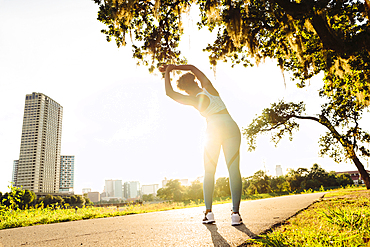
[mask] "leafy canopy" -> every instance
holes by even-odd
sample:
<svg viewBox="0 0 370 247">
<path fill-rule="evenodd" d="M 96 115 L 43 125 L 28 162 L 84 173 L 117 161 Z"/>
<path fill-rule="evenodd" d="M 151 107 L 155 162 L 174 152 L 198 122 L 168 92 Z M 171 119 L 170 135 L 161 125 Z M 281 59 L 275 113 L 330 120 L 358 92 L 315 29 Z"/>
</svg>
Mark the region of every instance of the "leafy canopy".
<svg viewBox="0 0 370 247">
<path fill-rule="evenodd" d="M 151 71 L 163 63 L 185 63 L 186 59 L 182 57 L 178 48 L 181 36 L 183 33 L 182 20 L 191 7 L 199 8 L 200 12 L 198 27 L 217 32 L 217 36 L 205 49 L 209 54 L 210 63 L 215 66 L 218 61 L 230 61 L 232 65 L 239 64 L 246 66 L 257 64 L 265 58 L 275 59 L 282 70 L 291 72 L 292 78 L 298 80 L 298 86 L 304 87 L 309 79 L 320 72 L 324 72 L 325 92 L 329 94 L 333 87 L 351 88 L 351 93 L 367 104 L 370 98 L 369 94 L 370 64 L 370 0 L 364 0 L 241 0 L 137 0 L 93 0 L 99 7 L 98 20 L 105 24 L 108 28 L 102 31 L 106 36 L 108 41 L 115 40 L 118 47 L 126 44 L 126 37 L 130 37 L 133 43 L 133 57 L 143 64 L 149 66 Z"/>
</svg>

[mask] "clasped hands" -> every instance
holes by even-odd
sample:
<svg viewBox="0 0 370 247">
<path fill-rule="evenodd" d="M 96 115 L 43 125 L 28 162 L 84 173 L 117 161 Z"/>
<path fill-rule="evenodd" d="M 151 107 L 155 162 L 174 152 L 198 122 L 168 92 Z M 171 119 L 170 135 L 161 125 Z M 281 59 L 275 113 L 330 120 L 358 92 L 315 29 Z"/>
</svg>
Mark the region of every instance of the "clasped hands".
<svg viewBox="0 0 370 247">
<path fill-rule="evenodd" d="M 162 65 L 158 68 L 161 73 L 165 73 L 167 71 L 169 72 L 173 70 L 174 68 L 175 70 L 176 65 L 172 64 L 168 64 L 166 65 Z"/>
</svg>

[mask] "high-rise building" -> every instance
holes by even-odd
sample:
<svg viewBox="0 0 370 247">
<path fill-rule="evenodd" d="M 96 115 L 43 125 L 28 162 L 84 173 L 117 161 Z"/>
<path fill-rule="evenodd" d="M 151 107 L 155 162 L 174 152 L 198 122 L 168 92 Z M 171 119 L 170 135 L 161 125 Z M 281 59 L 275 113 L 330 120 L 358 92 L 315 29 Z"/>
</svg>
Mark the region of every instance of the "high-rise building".
<svg viewBox="0 0 370 247">
<path fill-rule="evenodd" d="M 141 194 L 140 187 L 140 183 L 137 181 L 128 181 L 130 182 L 125 182 L 123 187 L 124 195 L 124 196 L 126 199 L 135 198 L 139 197 Z"/>
<path fill-rule="evenodd" d="M 15 186 L 16 186 L 17 180 L 18 168 L 19 160 L 14 160 L 13 163 L 12 179 L 12 185 Z"/>
<path fill-rule="evenodd" d="M 25 102 L 21 141 L 16 186 L 33 191 L 36 193 L 59 193 L 60 176 L 61 146 L 62 120 L 63 109 L 61 105 L 49 97 L 41 93 L 26 94 Z"/>
<path fill-rule="evenodd" d="M 283 175 L 282 169 L 281 165 L 276 165 L 276 176 L 278 177 Z"/>
<path fill-rule="evenodd" d="M 159 184 L 152 184 L 150 185 L 142 185 L 141 190 L 141 194 L 144 195 L 153 194 L 155 197 L 159 188 Z"/>
<path fill-rule="evenodd" d="M 74 166 L 75 156 L 71 155 L 63 155 L 61 156 L 60 167 L 60 183 L 59 192 L 63 193 L 68 192 L 73 192 L 74 184 Z"/>
<path fill-rule="evenodd" d="M 105 180 L 105 187 L 106 197 L 112 197 L 123 198 L 122 187 L 122 180 Z"/>
</svg>

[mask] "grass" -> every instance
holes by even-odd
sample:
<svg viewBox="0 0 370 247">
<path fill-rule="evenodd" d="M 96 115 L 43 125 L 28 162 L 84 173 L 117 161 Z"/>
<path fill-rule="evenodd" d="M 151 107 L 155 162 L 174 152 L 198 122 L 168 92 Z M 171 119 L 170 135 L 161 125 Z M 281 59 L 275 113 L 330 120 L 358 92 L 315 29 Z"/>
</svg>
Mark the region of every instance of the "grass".
<svg viewBox="0 0 370 247">
<path fill-rule="evenodd" d="M 65 209 L 58 207 L 47 207 L 31 208 L 23 210 L 18 210 L 4 211 L 0 212 L 0 230 L 3 229 L 28 226 L 44 224 L 48 224 L 61 222 L 81 220 L 87 219 L 111 217 L 152 212 L 193 207 L 204 206 L 204 202 L 201 200 L 196 201 L 178 202 L 172 202 L 130 205 L 122 207 L 94 207 L 90 206 L 77 209 Z M 213 204 L 219 204 L 232 202 L 230 197 L 225 197 L 223 198 L 216 198 Z M 271 197 L 271 195 L 260 195 L 255 197 L 252 199 L 257 199 Z"/>
<path fill-rule="evenodd" d="M 111 217 L 152 212 L 169 210 L 183 208 L 185 207 L 183 203 L 161 203 L 157 204 L 132 205 L 118 208 L 116 207 L 86 207 L 75 209 L 67 209 L 47 207 L 45 208 L 33 208 L 22 210 L 7 211 L 2 213 L 0 216 L 0 230 L 9 228 L 29 226 L 35 225 L 55 223 L 61 222 L 72 221 L 87 219 Z M 189 203 L 187 207 L 196 206 Z"/>
<path fill-rule="evenodd" d="M 86 207 L 77 209 L 77 211 L 74 209 L 50 208 L 52 207 L 42 208 L 31 208 L 23 210 L 3 211 L 0 212 L 0 230 L 3 229 L 44 224 L 72 221 L 87 219 L 111 217 L 152 212 L 192 207 L 205 206 L 202 200 L 195 201 L 179 202 L 180 203 L 172 202 L 137 205 L 131 205 L 119 208 L 115 207 Z M 280 194 L 282 193 L 270 193 L 268 194 L 246 195 L 241 199 L 246 200 L 252 200 L 268 198 L 285 195 L 288 193 Z M 231 203 L 231 197 L 224 197 L 214 199 L 214 204 Z M 303 193 L 312 193 L 312 190 L 300 192 Z M 352 188 L 351 189 L 347 189 L 344 191 L 353 191 L 357 189 Z"/>
<path fill-rule="evenodd" d="M 370 192 L 362 187 L 358 188 L 351 188 L 335 190 L 326 194 L 322 201 L 313 204 L 308 209 L 301 212 L 288 220 L 281 225 L 257 237 L 257 239 L 247 240 L 244 246 L 370 246 Z"/>
</svg>

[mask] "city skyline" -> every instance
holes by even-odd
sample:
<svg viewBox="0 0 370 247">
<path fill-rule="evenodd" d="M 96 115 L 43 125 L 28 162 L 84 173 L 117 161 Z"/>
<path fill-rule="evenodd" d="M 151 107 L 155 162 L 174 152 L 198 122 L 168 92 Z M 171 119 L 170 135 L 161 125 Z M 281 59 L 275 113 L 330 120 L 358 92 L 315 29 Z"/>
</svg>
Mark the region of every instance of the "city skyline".
<svg viewBox="0 0 370 247">
<path fill-rule="evenodd" d="M 203 175 L 203 147 L 206 122 L 193 108 L 173 103 L 165 94 L 162 76 L 157 72 L 150 74 L 146 66 L 137 66 L 132 57 L 130 45 L 118 49 L 113 42 L 108 43 L 100 30 L 106 27 L 96 20 L 98 7 L 92 1 L 70 0 L 59 2 L 42 0 L 32 1 L 1 1 L 0 16 L 0 47 L 1 59 L 0 88 L 3 93 L 0 104 L 4 106 L 0 115 L 0 166 L 0 191 L 6 192 L 12 178 L 12 162 L 19 155 L 24 97 L 28 92 L 44 92 L 63 106 L 63 128 L 61 154 L 75 154 L 78 159 L 78 164 L 75 169 L 75 189 L 79 194 L 83 187 L 101 191 L 105 180 L 116 177 L 126 181 L 139 181 L 143 184 L 154 184 L 166 177 L 193 180 Z M 308 115 L 319 112 L 322 99 L 318 97 L 317 91 L 323 84 L 321 75 L 314 77 L 306 88 L 298 89 L 285 73 L 286 81 L 275 63 L 268 60 L 258 67 L 245 68 L 241 67 L 231 68 L 229 64 L 220 63 L 215 71 L 210 68 L 207 53 L 202 52 L 208 41 L 206 31 L 196 31 L 196 20 L 184 20 L 185 34 L 180 48 L 189 61 L 203 71 L 218 90 L 230 113 L 241 129 L 246 128 L 253 118 L 272 103 L 280 99 L 297 102 L 304 100 L 307 104 Z M 326 129 L 314 123 L 302 121 L 299 132 L 295 133 L 293 141 L 283 139 L 276 149 L 268 135 L 258 139 L 257 151 L 249 152 L 246 140 L 242 137 L 241 152 L 241 173 L 243 177 L 252 176 L 257 170 L 266 170 L 273 175 L 277 164 L 293 169 L 301 167 L 310 168 L 315 162 L 328 171 L 343 171 L 356 169 L 352 163 L 337 164 L 329 158 L 318 157 L 319 146 L 317 142 Z M 222 154 L 216 171 L 216 178 L 229 176 Z M 365 113 L 363 123 L 368 126 L 369 120 Z"/>
</svg>

